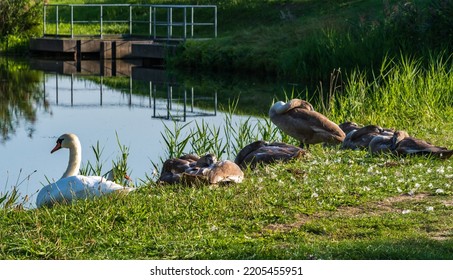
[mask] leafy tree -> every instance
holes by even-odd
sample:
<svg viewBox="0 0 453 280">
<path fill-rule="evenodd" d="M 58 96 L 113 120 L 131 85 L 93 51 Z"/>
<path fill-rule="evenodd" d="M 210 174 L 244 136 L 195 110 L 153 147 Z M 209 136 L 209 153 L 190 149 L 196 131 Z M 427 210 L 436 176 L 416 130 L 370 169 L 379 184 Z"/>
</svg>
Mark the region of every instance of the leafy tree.
<svg viewBox="0 0 453 280">
<path fill-rule="evenodd" d="M 0 41 L 8 43 L 9 37 L 13 36 L 21 38 L 27 37 L 38 32 L 41 20 L 41 15 L 43 0 L 0 0 Z"/>
</svg>

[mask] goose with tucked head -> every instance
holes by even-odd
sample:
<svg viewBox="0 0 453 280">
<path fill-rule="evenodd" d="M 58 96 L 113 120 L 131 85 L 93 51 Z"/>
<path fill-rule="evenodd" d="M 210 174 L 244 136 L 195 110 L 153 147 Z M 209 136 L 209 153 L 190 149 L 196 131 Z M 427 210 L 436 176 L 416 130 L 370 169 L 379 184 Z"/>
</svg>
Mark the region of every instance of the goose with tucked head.
<svg viewBox="0 0 453 280">
<path fill-rule="evenodd" d="M 355 130 L 357 130 L 363 127 L 354 122 L 346 121 L 348 122 L 344 122 L 338 125 L 342 129 L 346 136 L 351 132 Z"/>
<path fill-rule="evenodd" d="M 259 140 L 249 144 L 240 150 L 235 159 L 235 163 L 243 169 L 248 167 L 253 168 L 260 164 L 267 164 L 277 162 L 277 161 L 286 162 L 290 160 L 303 157 L 306 153 L 306 151 L 298 147 L 289 144 L 277 142 L 269 143 Z"/>
<path fill-rule="evenodd" d="M 373 137 L 369 143 L 368 147 L 370 153 L 375 154 L 393 153 L 394 151 L 394 145 L 393 136 L 385 135 L 381 135 L 381 134 Z"/>
<path fill-rule="evenodd" d="M 393 131 L 389 129 L 384 129 L 376 125 L 368 125 L 363 127 L 356 129 L 351 130 L 346 136 L 342 144 L 342 149 L 350 149 L 355 150 L 364 149 L 368 149 L 371 141 L 377 136 L 382 136 L 382 139 L 390 137 L 390 139 L 393 135 Z"/>
<path fill-rule="evenodd" d="M 101 176 L 88 176 L 78 175 L 81 163 L 81 157 L 82 151 L 80 142 L 78 138 L 75 134 L 68 133 L 60 136 L 56 142 L 56 146 L 50 151 L 53 153 L 63 148 L 69 149 L 69 160 L 67 168 L 60 179 L 43 187 L 39 192 L 36 201 L 37 208 L 46 205 L 51 206 L 57 203 L 65 203 L 78 199 L 85 199 L 103 195 L 115 192 L 122 192 L 127 193 L 133 190 L 135 188 L 125 187 L 120 185 Z"/>
<path fill-rule="evenodd" d="M 420 155 L 431 156 L 436 157 L 442 159 L 446 159 L 450 158 L 453 154 L 453 150 L 449 150 L 448 148 L 444 147 L 436 146 L 426 141 L 409 136 L 407 132 L 403 131 L 396 131 L 393 137 L 394 153 L 398 155 Z"/>
<path fill-rule="evenodd" d="M 199 156 L 191 154 L 187 154 L 182 156 L 178 158 L 174 158 L 168 159 L 164 162 L 161 172 L 161 174 L 157 182 L 160 183 L 165 183 L 172 184 L 179 183 L 182 175 L 187 169 L 194 168 L 200 158 Z"/>
<path fill-rule="evenodd" d="M 281 130 L 292 137 L 300 141 L 301 147 L 305 146 L 307 147 L 311 144 L 323 143 L 330 144 L 338 144 L 342 143 L 345 137 L 345 134 L 341 128 L 322 114 L 315 111 L 310 103 L 304 100 L 298 99 L 293 99 L 286 103 L 279 101 L 272 105 L 269 111 L 270 120 Z"/>
<path fill-rule="evenodd" d="M 236 183 L 240 183 L 243 181 L 244 175 L 242 171 L 238 165 L 233 162 L 228 160 L 218 161 L 216 157 L 212 154 L 209 153 L 199 158 L 195 166 L 185 170 L 186 171 L 182 174 L 181 181 L 187 185 L 200 184 L 213 184 Z"/>
</svg>

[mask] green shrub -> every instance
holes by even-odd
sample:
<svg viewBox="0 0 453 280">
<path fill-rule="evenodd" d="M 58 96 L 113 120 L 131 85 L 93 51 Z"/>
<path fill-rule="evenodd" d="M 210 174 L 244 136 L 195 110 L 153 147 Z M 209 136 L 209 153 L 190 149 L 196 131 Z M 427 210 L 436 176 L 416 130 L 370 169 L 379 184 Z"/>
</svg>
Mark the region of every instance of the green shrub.
<svg viewBox="0 0 453 280">
<path fill-rule="evenodd" d="M 0 3 L 0 51 L 4 51 L 16 46 L 26 44 L 26 39 L 32 35 L 36 35 L 40 27 L 42 6 L 42 0 L 2 0 Z"/>
</svg>

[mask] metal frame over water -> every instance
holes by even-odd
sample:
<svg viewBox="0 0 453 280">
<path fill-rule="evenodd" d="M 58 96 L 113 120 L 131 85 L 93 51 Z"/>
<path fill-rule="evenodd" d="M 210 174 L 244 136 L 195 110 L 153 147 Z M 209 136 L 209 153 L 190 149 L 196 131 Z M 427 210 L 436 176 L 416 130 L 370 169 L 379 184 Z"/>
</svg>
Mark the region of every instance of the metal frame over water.
<svg viewBox="0 0 453 280">
<path fill-rule="evenodd" d="M 114 36 L 129 37 L 136 36 L 133 28 L 134 24 L 141 24 L 146 25 L 148 32 L 139 36 L 147 36 L 153 39 L 181 40 L 194 39 L 203 39 L 217 37 L 217 5 L 163 5 L 141 4 L 46 4 L 43 8 L 43 36 L 51 36 L 62 37 L 69 36 L 70 38 L 87 36 L 104 38 L 104 36 Z M 114 9 L 129 9 L 128 18 L 124 19 L 106 19 L 105 8 Z M 74 12 L 80 11 L 85 8 L 99 9 L 98 17 L 91 19 L 75 19 Z M 75 27 L 89 24 L 94 24 L 99 26 L 98 32 L 87 34 L 75 34 Z M 120 24 L 128 26 L 128 33 L 109 33 L 104 26 L 107 24 Z M 196 15 L 195 11 L 200 9 L 207 10 L 212 10 L 211 20 L 199 21 L 194 20 Z M 212 27 L 212 36 L 206 37 L 197 37 L 195 31 L 195 27 Z M 69 33 L 62 32 L 59 27 L 64 24 L 69 24 Z M 134 12 L 142 11 L 142 16 L 134 18 Z M 54 24 L 53 33 L 49 31 L 48 24 Z M 177 35 L 174 31 L 174 28 L 181 28 Z M 158 31 L 158 28 L 166 30 L 163 33 Z M 146 21 L 144 18 L 143 13 L 146 13 Z"/>
</svg>

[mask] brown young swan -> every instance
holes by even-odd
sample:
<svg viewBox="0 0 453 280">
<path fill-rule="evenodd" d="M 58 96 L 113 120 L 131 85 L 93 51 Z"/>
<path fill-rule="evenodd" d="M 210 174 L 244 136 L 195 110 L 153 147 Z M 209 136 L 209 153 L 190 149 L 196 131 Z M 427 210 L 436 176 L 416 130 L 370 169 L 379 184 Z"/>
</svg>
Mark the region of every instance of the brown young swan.
<svg viewBox="0 0 453 280">
<path fill-rule="evenodd" d="M 277 162 L 277 161 L 286 162 L 290 160 L 303 157 L 306 153 L 306 151 L 298 147 L 289 144 L 277 142 L 270 143 L 260 140 L 258 140 L 247 145 L 238 153 L 235 159 L 235 163 L 244 169 L 248 167 L 253 168 L 260 164 L 267 164 Z"/>
<path fill-rule="evenodd" d="M 396 131 L 393 137 L 394 153 L 398 155 L 422 155 L 436 157 L 442 159 L 446 159 L 450 158 L 453 154 L 453 150 L 449 150 L 448 148 L 444 147 L 436 146 L 426 141 L 409 136 L 406 131 Z"/>
<path fill-rule="evenodd" d="M 270 120 L 281 130 L 292 137 L 300 141 L 301 145 L 307 147 L 311 144 L 323 143 L 332 144 L 338 144 L 342 143 L 345 137 L 345 134 L 341 128 L 335 123 L 331 121 L 325 116 L 313 110 L 313 106 L 309 102 L 299 99 L 293 99 L 286 103 L 279 101 L 272 105 L 269 111 Z"/>
</svg>

